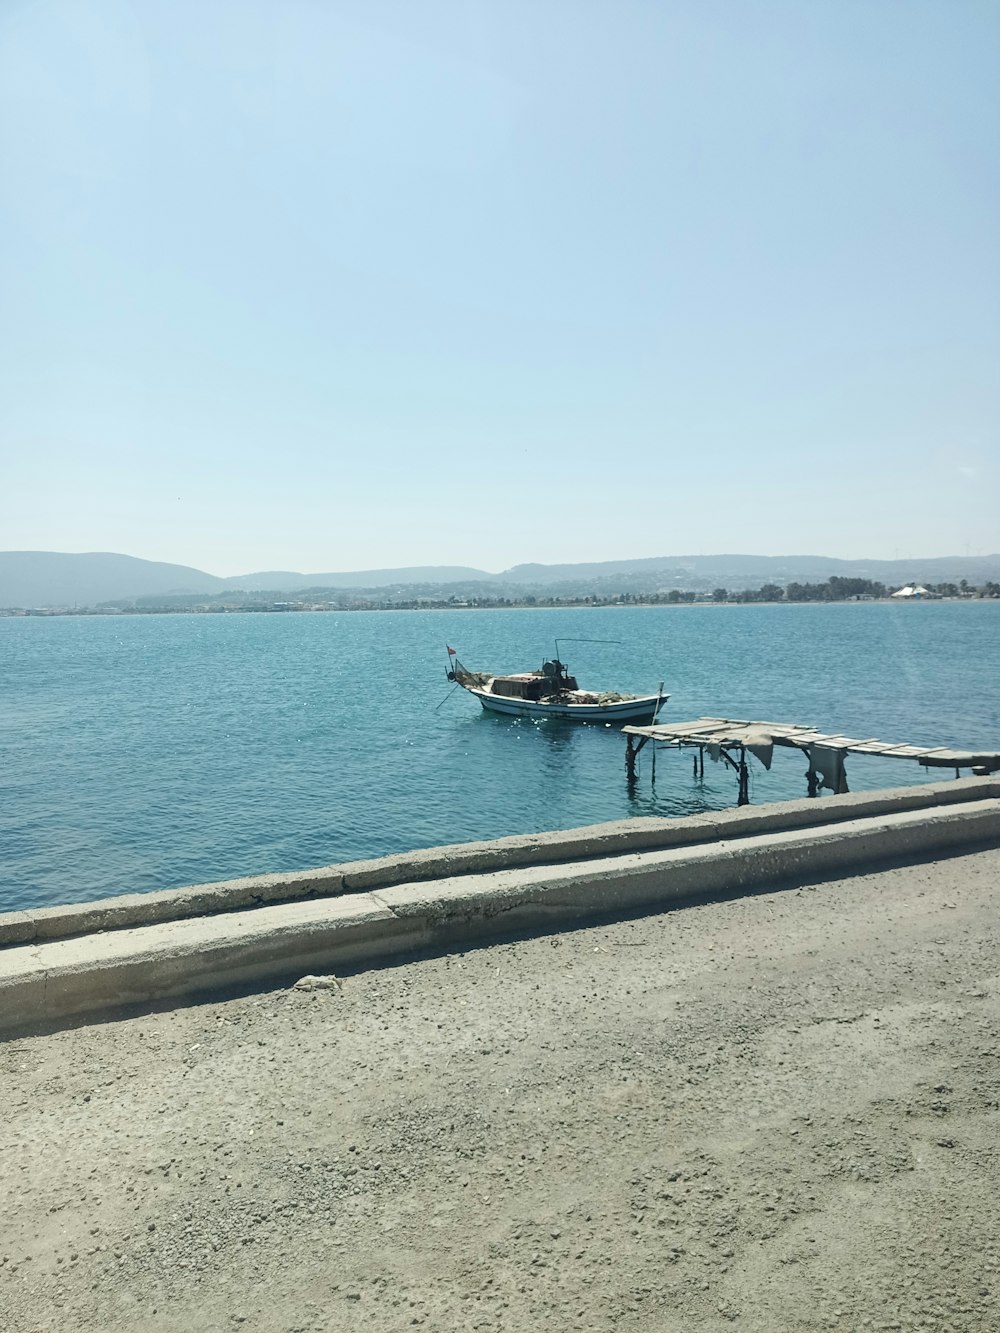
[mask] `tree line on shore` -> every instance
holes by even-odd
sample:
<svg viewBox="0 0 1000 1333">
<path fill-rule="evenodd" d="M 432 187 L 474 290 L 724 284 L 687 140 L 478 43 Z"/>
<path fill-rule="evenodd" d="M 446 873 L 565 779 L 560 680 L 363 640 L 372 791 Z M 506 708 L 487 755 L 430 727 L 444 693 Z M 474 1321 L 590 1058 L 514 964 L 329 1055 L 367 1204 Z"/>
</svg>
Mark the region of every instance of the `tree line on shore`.
<svg viewBox="0 0 1000 1333">
<path fill-rule="evenodd" d="M 537 607 L 649 605 L 671 605 L 704 602 L 720 603 L 831 602 L 885 599 L 895 590 L 880 582 L 866 579 L 834 576 L 822 583 L 766 583 L 756 589 L 697 591 L 673 589 L 648 593 L 618 593 L 562 595 L 544 591 L 516 597 L 448 594 L 407 596 L 401 591 L 385 596 L 372 593 L 312 589 L 305 595 L 287 595 L 287 600 L 275 601 L 270 597 L 240 593 L 217 599 L 159 597 L 91 608 L 21 610 L 12 614 L 42 615 L 93 614 L 259 613 L 301 611 L 384 610 Z M 957 584 L 950 582 L 921 585 L 930 598 L 1000 598 L 1000 583 L 991 580 L 975 587 L 963 579 Z"/>
<path fill-rule="evenodd" d="M 878 581 L 834 575 L 823 583 L 807 583 L 791 582 L 785 586 L 768 582 L 756 589 L 729 590 L 721 586 L 710 593 L 674 589 L 653 593 L 626 593 L 604 596 L 524 598 L 520 604 L 535 605 L 558 604 L 591 605 L 628 604 L 643 605 L 694 603 L 700 601 L 719 603 L 829 602 L 885 599 L 897 590 Z M 972 586 L 964 579 L 959 583 L 920 584 L 930 598 L 1000 598 L 1000 583 L 988 581 L 979 586 Z M 511 605 L 507 599 L 497 599 L 495 605 Z M 484 601 L 477 601 L 475 605 L 485 605 Z"/>
</svg>

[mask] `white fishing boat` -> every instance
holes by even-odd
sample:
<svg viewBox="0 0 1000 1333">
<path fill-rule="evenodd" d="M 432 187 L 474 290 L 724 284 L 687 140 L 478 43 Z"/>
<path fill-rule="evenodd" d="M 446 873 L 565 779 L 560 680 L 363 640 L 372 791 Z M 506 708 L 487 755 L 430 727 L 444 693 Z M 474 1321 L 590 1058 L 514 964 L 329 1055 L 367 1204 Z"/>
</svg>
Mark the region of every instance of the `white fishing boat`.
<svg viewBox="0 0 1000 1333">
<path fill-rule="evenodd" d="M 592 722 L 621 723 L 642 721 L 651 726 L 669 695 L 663 693 L 662 682 L 658 692 L 640 696 L 616 691 L 580 689 L 576 679 L 558 657 L 544 662 L 540 670 L 508 675 L 501 675 L 469 670 L 460 662 L 454 649 L 448 647 L 450 666 L 448 678 L 477 698 L 485 710 L 506 715 L 535 718 L 557 718 Z"/>
</svg>

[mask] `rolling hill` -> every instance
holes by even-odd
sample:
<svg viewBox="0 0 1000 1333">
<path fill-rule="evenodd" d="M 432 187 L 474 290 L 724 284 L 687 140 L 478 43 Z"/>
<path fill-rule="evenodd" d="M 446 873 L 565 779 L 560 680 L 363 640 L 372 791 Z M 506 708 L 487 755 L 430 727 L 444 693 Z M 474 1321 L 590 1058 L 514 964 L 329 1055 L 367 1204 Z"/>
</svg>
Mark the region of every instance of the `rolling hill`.
<svg viewBox="0 0 1000 1333">
<path fill-rule="evenodd" d="M 307 589 L 345 590 L 418 589 L 421 596 L 476 594 L 514 597 L 552 593 L 571 595 L 662 592 L 675 588 L 696 591 L 722 586 L 734 591 L 775 583 L 824 581 L 834 575 L 871 579 L 897 586 L 912 580 L 932 583 L 967 580 L 972 587 L 1000 579 L 1000 555 L 973 557 L 936 557 L 899 560 L 847 560 L 818 556 L 692 555 L 560 565 L 520 564 L 498 574 L 461 566 L 423 566 L 313 574 L 271 570 L 224 578 L 187 566 L 150 561 L 115 553 L 64 553 L 37 551 L 0 551 L 0 609 L 89 608 L 146 597 L 190 599 L 242 590 L 247 592 L 294 593 Z"/>
</svg>

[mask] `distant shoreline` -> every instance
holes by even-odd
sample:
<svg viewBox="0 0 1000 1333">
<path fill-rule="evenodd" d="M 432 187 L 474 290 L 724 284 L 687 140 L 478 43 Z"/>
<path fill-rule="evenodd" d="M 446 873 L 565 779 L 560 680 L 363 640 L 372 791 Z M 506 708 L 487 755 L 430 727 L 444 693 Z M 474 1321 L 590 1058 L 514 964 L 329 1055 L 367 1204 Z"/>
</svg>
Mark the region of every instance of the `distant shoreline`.
<svg viewBox="0 0 1000 1333">
<path fill-rule="evenodd" d="M 443 601 L 423 602 L 419 605 L 400 604 L 306 605 L 272 605 L 141 608 L 0 608 L 0 619 L 83 618 L 101 617 L 122 618 L 176 616 L 194 616 L 336 614 L 364 612 L 462 611 L 557 610 L 680 609 L 793 606 L 873 605 L 928 603 L 1000 603 L 1000 597 L 987 595 L 969 595 L 954 597 L 938 596 L 901 600 L 891 596 L 835 599 L 771 600 L 733 600 L 717 601 L 710 598 L 673 601 L 641 599 L 594 601 L 561 599 L 478 604 Z"/>
</svg>

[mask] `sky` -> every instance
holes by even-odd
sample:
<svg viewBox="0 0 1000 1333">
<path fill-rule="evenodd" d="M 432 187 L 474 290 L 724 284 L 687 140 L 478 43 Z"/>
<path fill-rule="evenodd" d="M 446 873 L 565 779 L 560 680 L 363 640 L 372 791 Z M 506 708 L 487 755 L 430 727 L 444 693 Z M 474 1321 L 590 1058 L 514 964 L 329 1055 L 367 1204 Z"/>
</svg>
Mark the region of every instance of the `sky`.
<svg viewBox="0 0 1000 1333">
<path fill-rule="evenodd" d="M 330 571 L 426 564 L 509 565 L 719 552 L 898 558 L 1000 551 L 1000 4 L 976 0 L 210 0 L 0 0 L 0 548 L 119 552 L 231 574 L 267 569 Z"/>
</svg>

